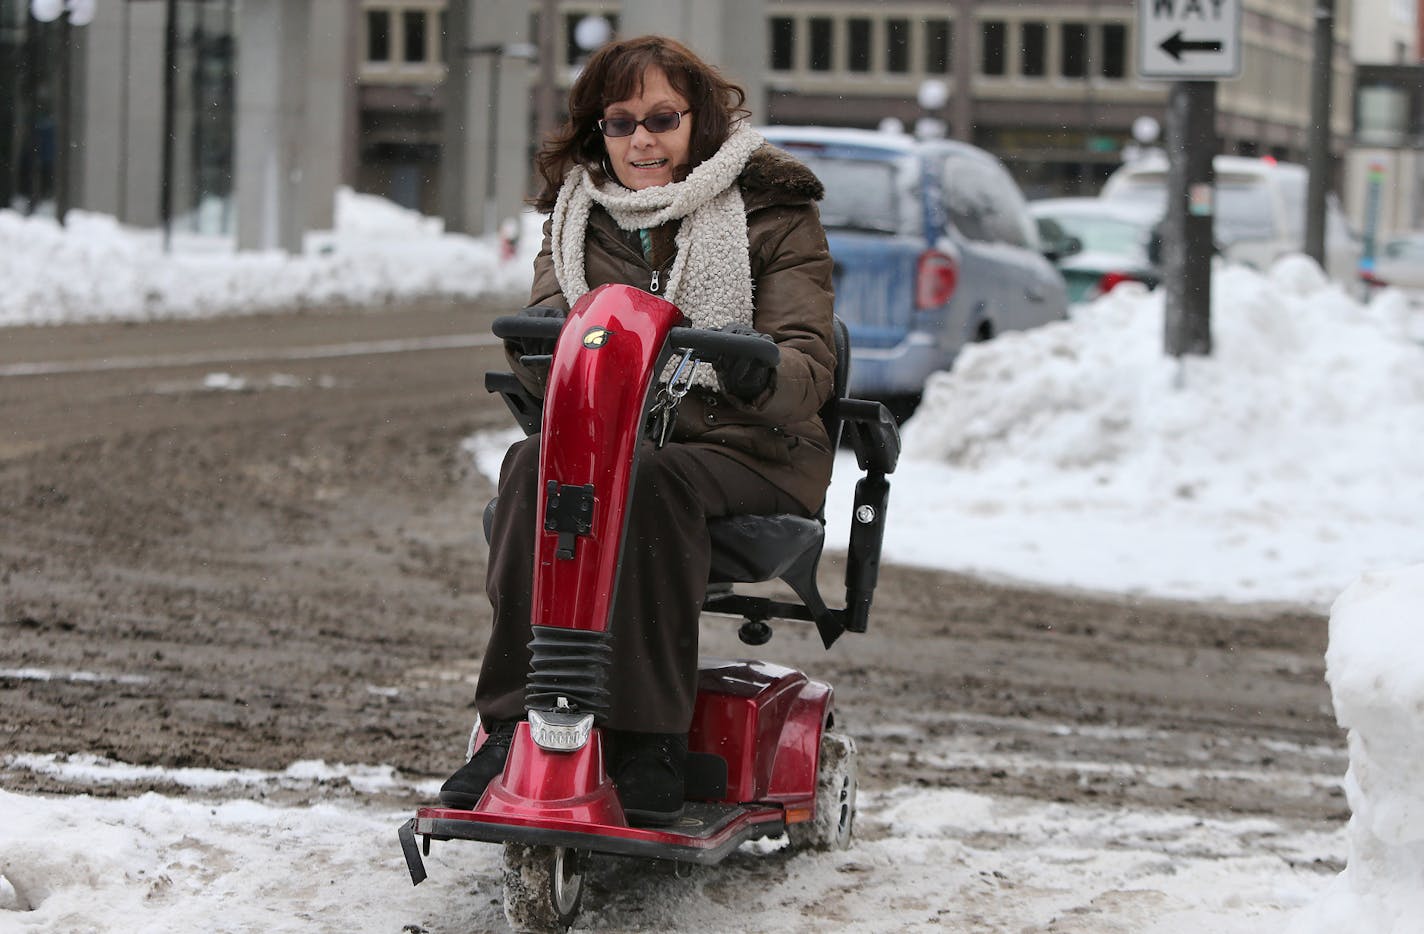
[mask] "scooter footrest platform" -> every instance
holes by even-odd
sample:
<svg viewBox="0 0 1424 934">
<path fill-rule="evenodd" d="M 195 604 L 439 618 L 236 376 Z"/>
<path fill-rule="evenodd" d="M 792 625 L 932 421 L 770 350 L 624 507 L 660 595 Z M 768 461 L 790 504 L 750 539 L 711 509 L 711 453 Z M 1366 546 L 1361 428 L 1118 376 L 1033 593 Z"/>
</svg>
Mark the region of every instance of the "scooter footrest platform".
<svg viewBox="0 0 1424 934">
<path fill-rule="evenodd" d="M 567 822 L 512 819 L 488 820 L 474 812 L 437 808 L 421 808 L 414 821 L 414 832 L 437 840 L 464 839 L 496 843 L 507 842 L 566 847 L 583 851 L 711 865 L 719 862 L 745 841 L 784 833 L 784 811 L 776 807 L 698 802 L 687 802 L 682 817 L 667 826 L 602 827 L 594 831 Z"/>
</svg>

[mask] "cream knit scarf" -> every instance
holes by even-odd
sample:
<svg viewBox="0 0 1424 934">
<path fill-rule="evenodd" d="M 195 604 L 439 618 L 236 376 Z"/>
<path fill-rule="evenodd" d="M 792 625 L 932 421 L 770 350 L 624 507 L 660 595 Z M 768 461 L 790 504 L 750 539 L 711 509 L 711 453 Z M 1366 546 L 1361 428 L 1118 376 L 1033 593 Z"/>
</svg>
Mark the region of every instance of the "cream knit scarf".
<svg viewBox="0 0 1424 934">
<path fill-rule="evenodd" d="M 735 323 L 752 325 L 753 299 L 745 205 L 736 182 L 751 154 L 765 142 L 761 135 L 743 124 L 730 135 L 715 155 L 695 168 L 684 181 L 636 191 L 626 189 L 614 180 L 597 187 L 581 166 L 572 168 L 558 193 L 552 216 L 551 243 L 553 270 L 570 308 L 589 288 L 585 273 L 585 239 L 589 213 L 593 204 L 601 205 L 624 231 L 654 228 L 670 220 L 681 220 L 675 240 L 677 251 L 662 297 L 677 305 L 693 326 L 710 328 Z M 693 383 L 714 388 L 717 384 L 709 366 L 699 365 Z"/>
</svg>

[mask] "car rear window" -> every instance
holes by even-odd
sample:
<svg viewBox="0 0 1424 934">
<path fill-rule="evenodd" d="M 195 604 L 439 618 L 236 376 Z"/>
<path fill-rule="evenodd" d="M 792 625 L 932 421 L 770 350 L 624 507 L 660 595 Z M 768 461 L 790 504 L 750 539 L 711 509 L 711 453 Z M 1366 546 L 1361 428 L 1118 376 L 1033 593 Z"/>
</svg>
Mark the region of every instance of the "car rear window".
<svg viewBox="0 0 1424 934">
<path fill-rule="evenodd" d="M 1051 220 L 1057 223 L 1064 234 L 1077 239 L 1085 252 L 1102 252 L 1118 255 L 1145 257 L 1145 247 L 1151 233 L 1145 226 L 1113 218 L 1067 214 L 1051 215 Z"/>
<path fill-rule="evenodd" d="M 1217 174 L 1216 183 L 1216 216 L 1214 224 L 1215 238 L 1223 243 L 1252 239 L 1274 239 L 1277 235 L 1275 228 L 1276 210 L 1265 181 L 1255 176 Z M 1166 174 L 1156 172 L 1145 172 L 1134 175 L 1111 195 L 1112 199 L 1146 204 L 1166 210 Z"/>
<path fill-rule="evenodd" d="M 822 223 L 826 228 L 891 233 L 903 231 L 907 220 L 897 187 L 897 165 L 889 161 L 828 156 L 803 149 L 788 147 L 822 181 L 826 194 L 819 206 Z"/>
</svg>

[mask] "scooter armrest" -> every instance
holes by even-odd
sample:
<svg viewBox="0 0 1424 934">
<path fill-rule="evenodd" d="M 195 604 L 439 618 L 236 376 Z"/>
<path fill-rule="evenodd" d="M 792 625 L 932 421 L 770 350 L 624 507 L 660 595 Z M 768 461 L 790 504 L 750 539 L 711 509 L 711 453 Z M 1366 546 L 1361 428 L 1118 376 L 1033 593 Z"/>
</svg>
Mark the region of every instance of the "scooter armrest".
<svg viewBox="0 0 1424 934">
<path fill-rule="evenodd" d="M 491 371 L 485 373 L 485 386 L 488 392 L 499 393 L 526 436 L 539 433 L 542 420 L 542 401 L 530 394 L 515 374 L 507 371 Z"/>
<path fill-rule="evenodd" d="M 897 424 L 887 408 L 881 402 L 847 398 L 836 400 L 836 414 L 843 422 L 843 431 L 848 433 L 861 471 L 889 474 L 895 470 L 901 450 L 901 442 Z"/>
</svg>

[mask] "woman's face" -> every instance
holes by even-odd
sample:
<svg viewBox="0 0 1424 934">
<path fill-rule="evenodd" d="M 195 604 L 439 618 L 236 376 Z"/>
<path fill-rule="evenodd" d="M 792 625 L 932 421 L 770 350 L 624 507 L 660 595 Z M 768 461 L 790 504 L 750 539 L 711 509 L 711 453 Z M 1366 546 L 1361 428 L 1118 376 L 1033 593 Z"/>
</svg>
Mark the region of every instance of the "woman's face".
<svg viewBox="0 0 1424 934">
<path fill-rule="evenodd" d="M 675 171 L 689 162 L 692 113 L 682 114 L 679 127 L 660 133 L 652 133 L 644 125 L 638 125 L 631 136 L 603 137 L 611 165 L 619 181 L 628 188 L 638 190 L 669 184 L 674 178 Z M 635 97 L 610 104 L 604 108 L 603 118 L 630 118 L 641 121 L 651 116 L 686 111 L 690 104 L 670 85 L 662 69 L 654 67 L 645 72 L 641 93 Z"/>
</svg>

